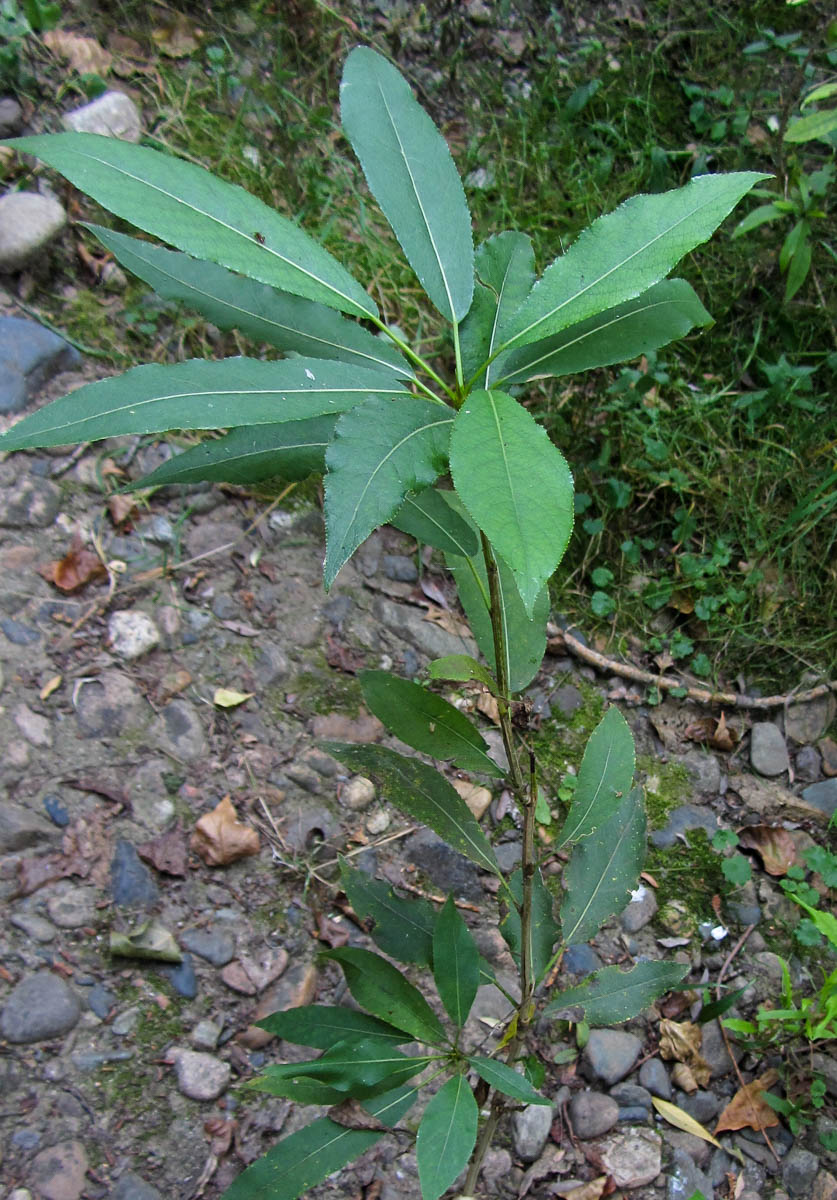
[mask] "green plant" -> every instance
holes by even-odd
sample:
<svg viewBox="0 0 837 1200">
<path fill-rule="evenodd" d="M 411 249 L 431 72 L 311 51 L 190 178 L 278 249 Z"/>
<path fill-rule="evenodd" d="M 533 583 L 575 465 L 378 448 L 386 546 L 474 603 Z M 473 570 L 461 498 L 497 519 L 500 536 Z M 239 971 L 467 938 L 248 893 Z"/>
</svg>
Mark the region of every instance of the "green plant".
<svg viewBox="0 0 837 1200">
<path fill-rule="evenodd" d="M 341 84 L 342 123 L 374 194 L 430 300 L 447 323 L 453 369 L 449 376 L 385 321 L 367 291 L 301 229 L 253 197 L 194 166 L 143 147 L 82 135 L 23 138 L 12 144 L 39 157 L 118 216 L 177 247 L 177 252 L 95 226 L 93 232 L 120 262 L 168 299 L 187 303 L 222 328 L 233 327 L 294 357 L 279 361 L 242 358 L 143 366 L 79 390 L 26 418 L 0 439 L 0 451 L 175 429 L 231 429 L 225 436 L 187 450 L 139 482 L 145 487 L 204 479 L 241 482 L 325 472 L 326 588 L 367 535 L 386 521 L 444 554 L 484 661 L 458 654 L 430 664 L 427 686 L 373 670 L 360 677 L 364 700 L 394 735 L 425 756 L 503 782 L 516 801 L 522 825 L 522 866 L 508 877 L 500 871 L 490 841 L 442 772 L 387 748 L 327 742 L 324 748 L 353 771 L 371 777 L 392 802 L 495 877 L 502 914 L 500 928 L 519 967 L 519 995 L 509 995 L 509 1017 L 491 1054 L 470 1043 L 466 1022 L 480 982 L 498 985 L 450 896 L 438 912 L 426 901 L 405 899 L 344 863 L 340 879 L 356 913 L 373 922 L 372 937 L 389 958 L 351 946 L 328 951 L 362 1010 L 313 1006 L 272 1015 L 263 1026 L 284 1038 L 325 1052 L 309 1061 L 268 1066 L 255 1087 L 299 1102 L 332 1105 L 332 1113 L 285 1139 L 231 1185 L 228 1200 L 266 1194 L 292 1200 L 402 1122 L 425 1083 L 438 1084 L 417 1128 L 417 1156 L 422 1195 L 436 1200 L 470 1162 L 464 1192 L 471 1195 L 498 1122 L 510 1103 L 549 1103 L 535 1090 L 543 1072 L 527 1046 L 537 990 L 567 945 L 588 939 L 625 904 L 638 879 L 645 848 L 645 815 L 629 727 L 616 708 L 608 710 L 589 740 L 554 848 L 566 853 L 559 923 L 536 849 L 535 826 L 550 816 L 526 734 L 526 711 L 517 698 L 536 675 L 544 653 L 549 582 L 573 530 L 573 479 L 562 455 L 511 391 L 542 375 L 565 376 L 651 352 L 711 319 L 687 282 L 664 278 L 683 255 L 705 240 L 761 175 L 749 173 L 699 177 L 674 192 L 634 197 L 590 227 L 535 283 L 533 247 L 525 233 L 501 232 L 473 250 L 470 214 L 448 147 L 395 68 L 369 49 L 350 53 Z M 597 1025 L 624 1022 L 684 977 L 685 966 L 641 961 L 624 974 L 615 966 L 549 1000 L 545 1013 Z M 474 723 L 431 689 L 435 681 L 479 686 L 494 696 L 509 769 L 498 766 Z M 431 974 L 447 1022 L 390 958 Z M 631 497 L 614 481 L 611 503 L 622 508 Z"/>
<path fill-rule="evenodd" d="M 0 88 L 20 86 L 23 77 L 22 54 L 26 38 L 53 28 L 61 16 L 59 4 L 37 0 L 0 0 Z"/>
</svg>

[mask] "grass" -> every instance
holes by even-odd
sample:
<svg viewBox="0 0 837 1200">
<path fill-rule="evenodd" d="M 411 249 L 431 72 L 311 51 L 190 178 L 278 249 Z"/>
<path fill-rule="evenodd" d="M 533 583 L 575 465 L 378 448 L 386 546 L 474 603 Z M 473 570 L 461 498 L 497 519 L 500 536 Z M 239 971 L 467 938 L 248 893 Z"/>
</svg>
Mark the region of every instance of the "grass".
<svg viewBox="0 0 837 1200">
<path fill-rule="evenodd" d="M 246 11 L 224 4 L 196 15 L 205 34 L 188 58 L 154 57 L 153 69 L 136 80 L 152 119 L 148 143 L 206 165 L 250 190 L 321 238 L 371 290 L 386 317 L 422 343 L 423 354 L 444 360 L 448 348 L 384 221 L 371 202 L 336 122 L 337 81 L 345 52 L 360 38 L 395 56 L 448 138 L 465 181 L 478 239 L 505 227 L 529 231 L 542 268 L 588 223 L 633 193 L 678 186 L 699 170 L 790 169 L 769 126 L 792 111 L 803 87 L 829 72 L 822 5 L 769 2 L 695 7 L 653 0 L 643 24 L 598 13 L 591 24 L 571 5 L 562 20 L 550 4 L 532 2 L 508 20 L 528 37 L 520 58 L 498 69 L 495 29 L 470 24 L 459 9 L 412 6 L 383 26 L 362 5 L 301 0 L 281 7 L 259 0 Z M 662 654 L 700 677 L 735 677 L 772 690 L 797 684 L 804 669 L 832 674 L 837 653 L 835 542 L 837 423 L 831 392 L 837 361 L 828 298 L 837 280 L 834 258 L 818 244 L 811 278 L 787 305 L 777 255 L 786 229 L 772 226 L 732 241 L 733 220 L 683 265 L 717 323 L 648 361 L 530 387 L 526 403 L 543 419 L 572 464 L 581 498 L 578 527 L 553 601 L 612 650 L 628 632 L 649 655 Z M 43 301 L 50 317 L 82 342 L 141 361 L 254 350 L 241 340 L 147 300 L 133 284 L 124 297 Z M 120 1 L 90 15 L 85 32 L 125 29 L 154 56 L 153 10 L 136 11 Z M 799 165 L 811 170 L 834 156 L 824 142 L 798 147 Z M 798 39 L 761 53 L 744 53 L 767 29 Z M 820 241 L 837 244 L 831 210 L 819 225 Z M 42 87 L 57 70 L 45 59 L 37 63 Z"/>
</svg>

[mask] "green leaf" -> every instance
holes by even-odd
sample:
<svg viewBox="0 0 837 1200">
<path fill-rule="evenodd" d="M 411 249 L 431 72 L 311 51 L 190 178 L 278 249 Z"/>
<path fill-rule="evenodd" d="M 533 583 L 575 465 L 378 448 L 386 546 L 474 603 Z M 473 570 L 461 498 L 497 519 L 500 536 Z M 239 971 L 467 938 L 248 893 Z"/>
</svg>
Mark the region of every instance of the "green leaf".
<svg viewBox="0 0 837 1200">
<path fill-rule="evenodd" d="M 586 838 L 576 844 L 564 872 L 565 897 L 561 912 L 562 938 L 565 945 L 588 941 L 598 930 L 604 921 L 625 907 L 638 879 L 644 857 L 646 824 L 641 788 L 635 788 L 624 794 L 609 818 L 603 822 Z"/>
<path fill-rule="evenodd" d="M 434 660 L 428 664 L 428 674 L 431 679 L 445 680 L 461 682 L 476 681 L 483 683 L 494 695 L 497 689 L 496 681 L 488 670 L 471 656 L 463 654 L 456 654 Z"/>
<path fill-rule="evenodd" d="M 127 269 L 150 285 L 159 296 L 188 305 L 222 329 L 237 329 L 256 342 L 264 342 L 281 350 L 321 359 L 334 359 L 385 372 L 391 372 L 402 378 L 414 378 L 414 372 L 394 347 L 356 324 L 343 318 L 333 309 L 297 296 L 277 292 L 266 285 L 241 277 L 214 263 L 202 261 L 96 225 L 87 226 Z"/>
<path fill-rule="evenodd" d="M 360 1039 L 350 1038 L 332 1045 L 325 1053 L 316 1059 L 284 1064 L 270 1064 L 263 1073 L 263 1077 L 272 1083 L 287 1080 L 320 1081 L 342 1093 L 341 1100 L 347 1093 L 356 1097 L 370 1096 L 403 1083 L 423 1070 L 432 1059 L 429 1055 L 405 1056 L 387 1040 L 382 1041 L 373 1036 Z"/>
<path fill-rule="evenodd" d="M 293 1008 L 271 1014 L 256 1023 L 259 1027 L 284 1040 L 297 1044 L 327 1050 L 344 1039 L 373 1037 L 380 1041 L 390 1040 L 394 1046 L 409 1040 L 409 1035 L 374 1017 L 356 1010 L 337 1006 L 322 1006 L 312 1005 Z"/>
<path fill-rule="evenodd" d="M 448 1014 L 458 1029 L 462 1028 L 471 1010 L 480 981 L 480 958 L 479 951 L 470 932 L 455 905 L 453 898 L 450 894 L 437 917 L 433 940 L 433 970 L 437 991 Z"/>
<path fill-rule="evenodd" d="M 524 346 L 502 358 L 502 369 L 493 376 L 498 384 L 505 386 L 545 376 L 559 377 L 637 358 L 684 336 L 694 327 L 712 324 L 712 319 L 689 284 L 678 278 L 657 284 L 637 298 L 574 325 L 549 338 Z"/>
<path fill-rule="evenodd" d="M 763 224 L 784 218 L 787 214 L 773 202 L 767 204 L 758 206 L 744 217 L 735 228 L 732 235 L 734 239 L 747 233 Z"/>
<path fill-rule="evenodd" d="M 451 846 L 485 870 L 500 874 L 490 843 L 465 803 L 449 782 L 433 768 L 415 759 L 409 759 L 385 747 L 331 742 L 321 742 L 323 748 L 354 771 L 373 779 L 388 801 L 403 812 L 426 825 Z"/>
<path fill-rule="evenodd" d="M 784 141 L 792 143 L 801 143 L 819 139 L 830 142 L 830 134 L 837 130 L 837 109 L 824 109 L 801 117 L 790 122 L 784 135 Z"/>
<path fill-rule="evenodd" d="M 389 885 L 351 867 L 345 859 L 340 859 L 341 882 L 354 911 L 359 918 L 370 918 L 374 923 L 372 937 L 383 952 L 400 961 L 428 967 L 432 964 L 433 933 L 436 919 L 435 910 L 429 902 L 420 898 L 405 899 L 397 895 Z"/>
<path fill-rule="evenodd" d="M 479 540 L 474 530 L 451 506 L 445 498 L 446 492 L 434 487 L 428 487 L 415 494 L 409 494 L 402 505 L 391 519 L 390 524 L 421 542 L 447 553 L 462 555 L 473 555 L 479 551 Z"/>
<path fill-rule="evenodd" d="M 812 258 L 812 248 L 810 242 L 807 238 L 800 242 L 791 259 L 786 280 L 785 301 L 792 299 L 804 283 L 810 269 Z"/>
<path fill-rule="evenodd" d="M 324 576 L 326 589 L 330 586 L 340 569 L 357 547 L 374 529 L 390 520 L 409 492 L 430 484 L 447 468 L 447 453 L 453 416 L 447 407 L 414 397 L 404 398 L 396 404 L 374 396 L 343 415 L 337 424 L 335 436 L 326 453 L 325 508 L 327 543 Z"/>
<path fill-rule="evenodd" d="M 640 962 L 624 973 L 616 966 L 604 968 L 580 985 L 562 992 L 553 998 L 544 1011 L 544 1016 L 556 1016 L 568 1009 L 579 1007 L 583 1010 L 586 1021 L 593 1026 L 614 1025 L 631 1019 L 640 1013 L 662 994 L 674 987 L 688 974 L 689 966 L 676 963 L 652 962 Z"/>
<path fill-rule="evenodd" d="M 526 298 L 535 280 L 534 253 L 531 240 L 527 235 L 515 232 L 503 232 L 489 239 L 478 247 L 475 257 L 476 286 L 472 306 L 462 326 L 461 339 L 463 366 L 466 380 L 470 380 L 472 386 L 486 387 L 498 379 L 503 371 L 504 356 L 497 357 L 485 370 L 479 370 L 490 359 L 501 344 L 510 319 Z"/>
<path fill-rule="evenodd" d="M 319 1081 L 307 1078 L 288 1078 L 282 1075 L 277 1077 L 271 1074 L 271 1066 L 267 1066 L 263 1074 L 247 1082 L 244 1086 L 251 1090 L 263 1092 L 276 1097 L 289 1099 L 301 1104 L 333 1105 L 342 1103 L 346 1098 L 346 1093 Z"/>
<path fill-rule="evenodd" d="M 563 556 L 572 529 L 574 508 L 573 480 L 565 459 L 531 415 L 507 394 L 497 391 L 476 391 L 467 398 L 456 418 L 450 442 L 450 468 L 457 492 L 468 512 L 511 569 L 527 615 L 532 618 L 536 598 Z"/>
<path fill-rule="evenodd" d="M 635 748 L 631 730 L 618 708 L 611 706 L 589 738 L 577 776 L 577 784 L 568 816 L 560 837 L 559 847 L 586 837 L 611 816 L 619 801 L 631 789 L 635 767 Z"/>
<path fill-rule="evenodd" d="M 682 256 L 707 239 L 735 205 L 757 181 L 770 177 L 753 171 L 695 177 L 684 187 L 668 192 L 630 197 L 617 210 L 596 220 L 544 274 L 518 312 L 505 340 L 505 349 L 543 339 L 639 295 L 665 277 Z"/>
<path fill-rule="evenodd" d="M 35 155 L 112 213 L 196 258 L 213 261 L 258 281 L 357 316 L 377 318 L 377 306 L 340 263 L 296 225 L 236 185 L 224 182 L 202 167 L 123 140 L 83 133 L 64 133 L 15 139 L 8 144 L 18 151 Z"/>
<path fill-rule="evenodd" d="M 388 61 L 367 47 L 356 47 L 345 62 L 340 91 L 342 126 L 362 165 L 367 182 L 429 298 L 448 321 L 460 321 L 469 310 L 473 292 L 473 244 L 470 218 L 462 185 L 444 139 L 414 97 L 408 83 Z"/>
<path fill-rule="evenodd" d="M 507 674 L 511 691 L 521 691 L 530 683 L 540 668 L 546 648 L 546 623 L 549 611 L 549 598 L 546 586 L 537 598 L 532 619 L 527 615 L 509 567 L 499 558 L 498 563 Z M 488 582 L 481 552 L 475 560 L 446 555 L 446 563 L 455 580 L 459 597 L 480 650 L 492 668 L 496 670 L 493 633 L 487 608 L 474 574 L 487 592 Z"/>
<path fill-rule="evenodd" d="M 173 365 L 148 364 L 133 368 L 123 375 L 86 385 L 27 416 L 0 438 L 0 452 L 30 446 L 67 445 L 127 434 L 159 433 L 175 429 L 213 429 L 292 421 L 344 411 L 371 396 L 409 396 L 391 376 L 331 361 L 298 358 L 286 361 L 265 362 L 246 358 L 230 358 L 220 361 L 192 360 Z"/>
<path fill-rule="evenodd" d="M 736 854 L 723 860 L 721 864 L 721 869 L 725 879 L 734 886 L 743 886 L 752 878 L 752 871 L 750 862 L 744 855 Z"/>
<path fill-rule="evenodd" d="M 422 1200 L 438 1200 L 451 1185 L 467 1164 L 475 1145 L 478 1125 L 478 1106 L 465 1076 L 457 1075 L 447 1081 L 429 1102 L 425 1110 L 417 1133 L 416 1152 Z"/>
<path fill-rule="evenodd" d="M 494 1059 L 481 1056 L 469 1056 L 468 1061 L 470 1065 L 485 1082 L 498 1091 L 525 1104 L 534 1104 L 544 1106 L 551 1106 L 551 1102 L 534 1089 L 525 1077 L 510 1067 Z"/>
<path fill-rule="evenodd" d="M 350 991 L 357 1002 L 377 1017 L 411 1034 L 419 1041 L 434 1044 L 445 1040 L 444 1030 L 427 1002 L 418 990 L 408 982 L 400 971 L 386 960 L 369 951 L 350 947 L 338 947 L 323 955 L 340 963 Z"/>
<path fill-rule="evenodd" d="M 737 1003 L 748 988 L 743 987 L 728 993 L 716 1001 L 702 1004 L 701 1009 L 696 1019 L 697 1024 L 704 1024 L 716 1019 Z"/>
<path fill-rule="evenodd" d="M 535 981 L 539 982 L 550 963 L 560 930 L 553 916 L 554 900 L 542 877 L 540 870 L 536 868 L 533 880 L 530 955 Z M 523 880 L 522 869 L 517 869 L 507 882 L 510 896 L 506 898 L 507 912 L 500 925 L 500 930 L 516 962 L 520 965 L 522 941 L 520 907 L 523 900 Z"/>
<path fill-rule="evenodd" d="M 143 488 L 206 481 L 246 484 L 273 477 L 295 480 L 305 479 L 313 473 L 323 473 L 325 469 L 325 450 L 333 435 L 336 417 L 326 416 L 305 420 L 235 429 L 221 438 L 209 438 L 165 462 L 133 486 Z"/>
<path fill-rule="evenodd" d="M 488 745 L 467 717 L 442 698 L 418 684 L 385 671 L 365 670 L 358 675 L 366 705 L 383 723 L 389 731 L 413 748 L 438 760 L 451 761 L 463 770 L 481 772 L 502 778 L 503 772 L 488 756 Z"/>
</svg>

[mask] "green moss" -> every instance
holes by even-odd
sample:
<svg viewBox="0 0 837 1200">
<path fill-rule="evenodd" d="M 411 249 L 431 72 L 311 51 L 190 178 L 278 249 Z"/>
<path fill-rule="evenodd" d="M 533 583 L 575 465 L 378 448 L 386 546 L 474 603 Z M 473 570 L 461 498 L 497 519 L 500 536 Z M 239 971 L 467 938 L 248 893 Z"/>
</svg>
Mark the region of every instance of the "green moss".
<svg viewBox="0 0 837 1200">
<path fill-rule="evenodd" d="M 320 669 L 312 668 L 296 677 L 293 684 L 293 690 L 297 698 L 295 705 L 300 711 L 312 713 L 316 715 L 326 715 L 336 712 L 353 717 L 358 716 L 363 700 L 360 684 L 356 676 L 324 667 Z"/>
<path fill-rule="evenodd" d="M 602 694 L 594 685 L 583 679 L 574 678 L 572 682 L 584 698 L 582 705 L 569 717 L 554 716 L 544 722 L 532 740 L 532 746 L 537 759 L 541 781 L 548 795 L 555 796 L 564 776 L 569 768 L 577 769 L 581 761 L 588 738 L 600 720 L 604 709 L 604 700 Z"/>
<path fill-rule="evenodd" d="M 729 891 L 721 869 L 722 856 L 712 848 L 704 830 L 692 830 L 688 834 L 689 845 L 679 840 L 669 848 L 650 846 L 644 869 L 654 878 L 658 885 L 655 895 L 661 908 L 671 901 L 679 901 L 698 922 L 710 919 L 713 913 L 711 902 L 713 895 L 722 895 Z"/>
<path fill-rule="evenodd" d="M 153 1070 L 152 1061 L 159 1056 L 168 1044 L 184 1039 L 184 1027 L 181 1014 L 182 1000 L 173 994 L 165 982 L 157 977 L 154 987 L 169 997 L 169 1007 L 164 1011 L 146 997 L 138 997 L 132 988 L 123 989 L 119 995 L 119 1007 L 135 1004 L 143 1006 L 133 1035 L 125 1039 L 126 1048 L 135 1050 L 134 1058 L 128 1061 L 105 1064 L 95 1073 L 95 1084 L 105 1097 L 108 1109 L 127 1109 L 132 1117 L 159 1110 L 158 1100 L 149 1092 L 148 1077 Z"/>
<path fill-rule="evenodd" d="M 689 787 L 689 778 L 687 770 L 682 764 L 673 762 L 664 762 L 651 756 L 643 755 L 637 758 L 637 768 L 640 778 L 644 778 L 646 809 L 650 829 L 660 829 L 664 827 L 671 812 L 686 800 Z"/>
</svg>

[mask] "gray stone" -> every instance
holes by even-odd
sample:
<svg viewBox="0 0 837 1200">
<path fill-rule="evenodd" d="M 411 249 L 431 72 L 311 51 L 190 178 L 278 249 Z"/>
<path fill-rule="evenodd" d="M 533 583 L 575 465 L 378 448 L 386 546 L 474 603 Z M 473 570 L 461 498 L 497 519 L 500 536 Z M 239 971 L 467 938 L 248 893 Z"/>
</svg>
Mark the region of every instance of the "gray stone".
<svg viewBox="0 0 837 1200">
<path fill-rule="evenodd" d="M 256 679 L 263 687 L 270 687 L 288 678 L 291 669 L 289 660 L 284 650 L 278 645 L 269 641 L 260 639 L 253 668 Z"/>
<path fill-rule="evenodd" d="M 373 607 L 374 616 L 395 635 L 413 645 L 417 650 L 431 658 L 443 657 L 450 654 L 468 654 L 473 656 L 478 653 L 476 644 L 470 636 L 449 633 L 434 622 L 427 621 L 419 611 L 414 608 L 398 604 L 379 596 Z"/>
<path fill-rule="evenodd" d="M 66 224 L 67 216 L 63 206 L 54 198 L 37 193 L 19 191 L 8 193 L 0 199 L 0 273 L 17 271 L 45 249 Z"/>
<path fill-rule="evenodd" d="M 209 1019 L 202 1019 L 194 1028 L 189 1038 L 196 1049 L 204 1051 L 211 1051 L 215 1049 L 222 1032 L 222 1026 L 216 1022 Z"/>
<path fill-rule="evenodd" d="M 386 577 L 394 581 L 412 583 L 418 581 L 418 571 L 414 559 L 405 555 L 384 555 L 382 561 L 383 570 Z"/>
<path fill-rule="evenodd" d="M 617 1188 L 633 1189 L 651 1183 L 661 1171 L 662 1140 L 655 1131 L 645 1128 L 635 1128 L 605 1135 L 596 1145 L 598 1159 L 604 1172 L 611 1175 Z"/>
<path fill-rule="evenodd" d="M 78 1200 L 85 1188 L 88 1162 L 83 1143 L 74 1140 L 56 1144 L 40 1152 L 29 1165 L 28 1175 L 39 1200 Z"/>
<path fill-rule="evenodd" d="M 60 836 L 57 828 L 39 814 L 17 805 L 5 803 L 0 805 L 0 853 L 12 853 L 55 841 Z"/>
<path fill-rule="evenodd" d="M 78 691 L 75 702 L 77 724 L 82 738 L 114 737 L 120 734 L 124 729 L 138 727 L 144 720 L 146 713 L 144 698 L 132 680 L 118 671 L 105 671 L 95 679 L 87 681 Z"/>
<path fill-rule="evenodd" d="M 160 641 L 160 631 L 148 615 L 139 610 L 119 610 L 112 613 L 108 622 L 108 637 L 112 651 L 121 658 L 130 661 L 136 660 L 157 646 Z"/>
<path fill-rule="evenodd" d="M 686 804 L 672 811 L 664 829 L 650 833 L 650 840 L 656 847 L 666 849 L 674 845 L 680 836 L 691 830 L 703 829 L 710 840 L 718 828 L 717 818 L 711 810 L 698 805 Z"/>
<path fill-rule="evenodd" d="M 616 1101 L 620 1108 L 630 1107 L 634 1108 L 638 1107 L 648 1109 L 652 1108 L 652 1095 L 645 1087 L 630 1083 L 622 1082 L 611 1088 L 609 1094 Z"/>
<path fill-rule="evenodd" d="M 55 938 L 57 931 L 49 921 L 33 913 L 25 912 L 13 913 L 10 919 L 10 924 L 24 932 L 27 936 L 40 943 L 48 943 Z"/>
<path fill-rule="evenodd" d="M 163 748 L 167 749 L 177 758 L 185 762 L 195 762 L 205 757 L 208 749 L 199 715 L 194 705 L 187 700 L 177 699 L 170 702 L 161 712 L 162 724 L 158 728 L 160 743 Z"/>
<path fill-rule="evenodd" d="M 709 797 L 717 796 L 720 789 L 721 779 L 721 772 L 719 763 L 716 757 L 709 752 L 695 749 L 684 755 L 680 761 L 687 771 L 698 795 Z"/>
<path fill-rule="evenodd" d="M 36 645 L 41 639 L 40 631 L 11 618 L 0 619 L 0 627 L 6 639 L 13 645 Z M 0 518 L 0 525 L 3 519 Z"/>
<path fill-rule="evenodd" d="M 168 979 L 178 994 L 188 999 L 192 999 L 197 995 L 198 983 L 191 956 L 188 952 L 183 954 L 181 962 L 177 964 L 160 964 L 159 969 Z"/>
<path fill-rule="evenodd" d="M 427 875 L 443 891 L 452 893 L 457 897 L 474 901 L 483 898 L 483 888 L 478 868 L 468 859 L 454 850 L 428 830 L 421 830 L 405 841 L 404 848 L 405 857 Z"/>
<path fill-rule="evenodd" d="M 568 946 L 563 956 L 562 963 L 563 970 L 569 974 L 579 978 L 585 977 L 600 969 L 603 963 L 599 955 L 587 943 Z"/>
<path fill-rule="evenodd" d="M 614 1127 L 618 1123 L 620 1107 L 616 1100 L 609 1096 L 593 1092 L 581 1092 L 575 1094 L 569 1102 L 568 1110 L 574 1133 L 582 1141 L 602 1135 Z"/>
<path fill-rule="evenodd" d="M 837 777 L 833 777 L 807 787 L 802 791 L 802 799 L 810 806 L 822 812 L 829 821 L 837 810 Z"/>
<path fill-rule="evenodd" d="M 92 1012 L 102 1020 L 106 1018 L 116 1003 L 116 996 L 100 984 L 95 984 L 86 994 L 88 1006 Z"/>
<path fill-rule="evenodd" d="M 344 785 L 340 793 L 340 800 L 343 805 L 351 810 L 357 811 L 366 809 L 375 800 L 376 792 L 374 783 L 366 777 L 356 776 Z"/>
<path fill-rule="evenodd" d="M 52 731 L 50 723 L 47 718 L 35 712 L 25 704 L 19 704 L 16 708 L 14 714 L 15 725 L 27 742 L 36 747 L 49 748 L 52 744 Z"/>
<path fill-rule="evenodd" d="M 64 980 L 48 971 L 41 971 L 22 980 L 9 995 L 0 1015 L 0 1035 L 12 1043 L 31 1043 L 65 1035 L 73 1028 L 79 1019 L 81 1008 L 76 995 Z"/>
<path fill-rule="evenodd" d="M 767 777 L 777 776 L 787 771 L 790 764 L 786 742 L 778 726 L 769 721 L 754 723 L 751 732 L 750 755 L 751 766 L 760 774 Z"/>
<path fill-rule="evenodd" d="M 60 508 L 61 496 L 59 488 L 50 481 L 29 475 L 10 487 L 0 490 L 0 526 L 11 528 L 46 528 L 54 522 Z"/>
<path fill-rule="evenodd" d="M 214 965 L 218 967 L 224 966 L 231 961 L 235 953 L 235 942 L 231 934 L 205 929 L 191 929 L 183 932 L 180 936 L 180 942 L 183 947 Z"/>
<path fill-rule="evenodd" d="M 113 1021 L 111 1028 L 114 1035 L 120 1037 L 127 1037 L 134 1033 L 138 1025 L 141 1013 L 139 1007 L 135 1006 L 131 1006 L 119 1014 Z"/>
<path fill-rule="evenodd" d="M 641 1065 L 639 1072 L 639 1083 L 653 1095 L 666 1100 L 670 1100 L 672 1093 L 671 1085 L 667 1071 L 660 1059 L 655 1057 L 647 1060 Z"/>
<path fill-rule="evenodd" d="M 210 1101 L 218 1098 L 226 1089 L 229 1084 L 231 1076 L 230 1065 L 209 1054 L 185 1049 L 178 1049 L 173 1054 L 178 1087 L 182 1093 L 191 1099 L 199 1101 Z"/>
<path fill-rule="evenodd" d="M 797 744 L 803 745 L 815 742 L 825 734 L 837 714 L 837 700 L 831 692 L 812 701 L 791 705 L 784 710 L 784 728 L 786 737 Z"/>
<path fill-rule="evenodd" d="M 565 717 L 571 717 L 584 703 L 584 697 L 580 690 L 573 685 L 565 685 L 558 688 L 551 696 L 551 707 Z"/>
<path fill-rule="evenodd" d="M 679 1095 L 676 1104 L 701 1124 L 710 1123 L 723 1107 L 722 1101 L 713 1093 L 706 1090 L 699 1090 L 694 1093 Z"/>
<path fill-rule="evenodd" d="M 0 101 L 0 137 L 7 137 L 19 132 L 23 121 L 23 113 L 20 104 L 13 97 L 2 97 Z"/>
<path fill-rule="evenodd" d="M 133 1172 L 125 1172 L 111 1189 L 108 1195 L 108 1200 L 162 1200 L 161 1192 Z"/>
<path fill-rule="evenodd" d="M 794 1147 L 788 1154 L 782 1165 L 782 1181 L 785 1188 L 791 1197 L 807 1197 L 811 1195 L 814 1181 L 819 1169 L 819 1160 L 816 1155 L 801 1147 Z"/>
<path fill-rule="evenodd" d="M 111 864 L 111 891 L 115 903 L 120 906 L 149 908 L 156 904 L 158 897 L 158 889 L 148 868 L 141 862 L 133 845 L 122 838 L 117 841 Z"/>
<path fill-rule="evenodd" d="M 651 921 L 657 912 L 658 905 L 653 889 L 641 884 L 632 894 L 631 901 L 621 914 L 621 924 L 626 933 L 636 933 Z"/>
<path fill-rule="evenodd" d="M 109 90 L 95 100 L 64 115 L 62 122 L 66 129 L 116 138 L 136 143 L 140 141 L 143 133 L 140 113 L 133 101 L 126 94 Z"/>
<path fill-rule="evenodd" d="M 713 1200 L 715 1192 L 712 1182 L 697 1166 L 691 1156 L 682 1149 L 675 1149 L 669 1171 L 666 1192 L 666 1200 L 690 1200 L 696 1192 L 707 1200 Z"/>
<path fill-rule="evenodd" d="M 33 321 L 16 317 L 0 317 L 0 414 L 19 413 L 26 405 L 55 374 L 80 362 L 80 354 L 61 337 Z"/>
<path fill-rule="evenodd" d="M 818 751 L 813 746 L 805 745 L 797 752 L 794 762 L 794 770 L 796 779 L 802 782 L 811 783 L 815 782 L 819 779 L 822 772 L 822 759 Z"/>
<path fill-rule="evenodd" d="M 98 895 L 97 890 L 91 887 L 75 886 L 49 898 L 47 902 L 47 906 L 50 918 L 58 927 L 70 929 L 93 925 L 97 922 L 97 910 L 96 906 Z"/>
<path fill-rule="evenodd" d="M 583 1053 L 582 1062 L 588 1076 L 601 1080 L 608 1085 L 613 1085 L 629 1074 L 642 1050 L 642 1041 L 636 1036 L 623 1030 L 597 1029 L 591 1032 Z"/>
<path fill-rule="evenodd" d="M 533 1162 L 541 1155 L 549 1136 L 553 1120 L 552 1108 L 544 1105 L 527 1105 L 520 1111 L 514 1113 L 512 1120 L 513 1143 L 516 1155 L 525 1162 Z"/>
</svg>

